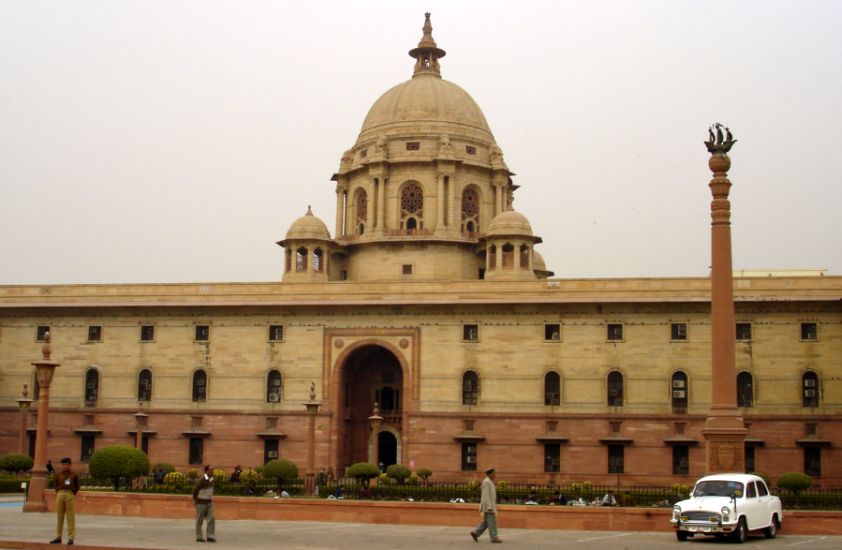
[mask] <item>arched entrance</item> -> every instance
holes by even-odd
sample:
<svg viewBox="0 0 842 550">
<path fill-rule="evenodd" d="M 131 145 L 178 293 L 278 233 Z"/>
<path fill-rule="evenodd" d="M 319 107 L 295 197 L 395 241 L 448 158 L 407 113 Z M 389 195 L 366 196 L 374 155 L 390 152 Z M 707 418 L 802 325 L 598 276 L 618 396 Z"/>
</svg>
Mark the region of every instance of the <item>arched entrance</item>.
<svg viewBox="0 0 842 550">
<path fill-rule="evenodd" d="M 339 471 L 357 462 L 382 462 L 387 466 L 397 462 L 403 408 L 405 399 L 402 367 L 398 358 L 385 347 L 373 344 L 363 346 L 351 352 L 341 369 L 341 383 L 338 395 L 338 410 L 342 416 L 340 420 L 337 452 Z M 375 403 L 378 403 L 383 421 L 381 431 L 378 435 L 379 457 L 370 457 L 371 427 L 369 421 Z"/>
</svg>

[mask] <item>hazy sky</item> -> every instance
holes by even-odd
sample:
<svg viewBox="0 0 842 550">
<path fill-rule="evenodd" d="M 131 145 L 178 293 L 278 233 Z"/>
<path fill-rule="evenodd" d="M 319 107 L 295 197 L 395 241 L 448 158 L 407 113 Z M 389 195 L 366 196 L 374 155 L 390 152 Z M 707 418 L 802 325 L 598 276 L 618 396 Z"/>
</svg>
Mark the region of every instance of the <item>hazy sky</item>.
<svg viewBox="0 0 842 550">
<path fill-rule="evenodd" d="M 709 209 L 707 127 L 717 120 L 729 125 L 738 141 L 731 153 L 734 268 L 825 268 L 842 275 L 842 1 L 613 1 L 423 2 L 65 1 L 7 0 L 0 2 L 0 284 L 231 281 L 273 281 L 282 278 L 282 249 L 274 244 L 309 204 L 334 232 L 335 194 L 331 177 L 343 152 L 354 143 L 368 109 L 383 92 L 411 76 L 413 61 L 406 53 L 420 40 L 424 11 L 431 11 L 435 39 L 448 54 L 442 61 L 442 76 L 466 89 L 482 108 L 519 186 L 514 207 L 530 219 L 549 267 L 560 277 L 707 276 L 709 263 Z"/>
</svg>

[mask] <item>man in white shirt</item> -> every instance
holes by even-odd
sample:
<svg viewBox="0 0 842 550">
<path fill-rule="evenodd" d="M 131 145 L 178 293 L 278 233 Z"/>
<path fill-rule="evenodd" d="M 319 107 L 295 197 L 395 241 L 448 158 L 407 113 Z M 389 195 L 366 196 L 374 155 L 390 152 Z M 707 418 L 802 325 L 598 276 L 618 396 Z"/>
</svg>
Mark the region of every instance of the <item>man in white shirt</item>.
<svg viewBox="0 0 842 550">
<path fill-rule="evenodd" d="M 501 543 L 502 541 L 497 535 L 497 505 L 496 486 L 494 482 L 496 475 L 494 468 L 489 468 L 485 470 L 486 476 L 482 483 L 481 492 L 480 510 L 482 521 L 470 534 L 474 541 L 477 542 L 480 535 L 487 529 L 488 529 L 492 543 Z"/>
</svg>

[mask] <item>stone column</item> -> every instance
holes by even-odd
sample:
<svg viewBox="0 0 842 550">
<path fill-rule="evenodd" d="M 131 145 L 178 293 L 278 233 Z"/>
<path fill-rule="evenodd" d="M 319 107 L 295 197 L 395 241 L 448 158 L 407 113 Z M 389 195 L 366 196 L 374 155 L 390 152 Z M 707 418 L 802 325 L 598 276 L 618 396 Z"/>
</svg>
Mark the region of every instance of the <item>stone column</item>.
<svg viewBox="0 0 842 550">
<path fill-rule="evenodd" d="M 376 224 L 378 232 L 385 233 L 385 219 L 386 185 L 386 181 L 385 177 L 378 178 L 377 191 L 378 195 L 377 206 L 377 222 Z"/>
<path fill-rule="evenodd" d="M 21 415 L 21 425 L 19 437 L 18 452 L 22 454 L 28 454 L 27 435 L 29 412 L 33 400 L 28 398 L 29 394 L 28 389 L 28 384 L 23 385 L 22 397 L 16 400 L 18 404 Z"/>
<path fill-rule="evenodd" d="M 335 239 L 343 239 L 345 232 L 345 223 L 344 216 L 346 200 L 346 192 L 339 183 L 336 187 L 337 202 L 336 203 L 336 224 Z"/>
<path fill-rule="evenodd" d="M 39 394 L 35 457 L 30 484 L 23 510 L 27 512 L 45 512 L 44 492 L 47 487 L 47 472 L 46 467 L 49 397 L 50 385 L 56 368 L 61 365 L 50 360 L 51 351 L 50 346 L 51 337 L 48 331 L 44 337 L 44 344 L 42 348 L 42 359 L 31 364 L 36 368 L 36 375 L 39 386 Z"/>
<path fill-rule="evenodd" d="M 735 142 L 730 131 L 716 123 L 709 131 L 710 139 L 706 144 L 711 156 L 708 164 L 714 176 L 709 184 L 713 198 L 711 205 L 711 353 L 712 363 L 711 368 L 712 390 L 711 406 L 703 432 L 706 442 L 707 473 L 744 471 L 744 441 L 747 431 L 736 404 L 735 331 L 735 321 L 733 289 L 729 194 L 731 183 L 727 177 L 730 161 L 727 153 Z"/>
<path fill-rule="evenodd" d="M 315 383 L 311 382 L 311 388 L 309 396 L 310 400 L 304 404 L 308 414 L 308 442 L 307 465 L 305 476 L 305 495 L 313 495 L 315 492 L 315 468 L 314 464 L 315 446 L 315 420 L 320 404 L 316 399 Z"/>
<path fill-rule="evenodd" d="M 436 228 L 437 232 L 444 230 L 447 223 L 445 219 L 445 213 L 444 206 L 446 201 L 444 187 L 444 174 L 438 171 L 436 176 L 437 186 L 437 197 L 436 220 Z"/>
</svg>

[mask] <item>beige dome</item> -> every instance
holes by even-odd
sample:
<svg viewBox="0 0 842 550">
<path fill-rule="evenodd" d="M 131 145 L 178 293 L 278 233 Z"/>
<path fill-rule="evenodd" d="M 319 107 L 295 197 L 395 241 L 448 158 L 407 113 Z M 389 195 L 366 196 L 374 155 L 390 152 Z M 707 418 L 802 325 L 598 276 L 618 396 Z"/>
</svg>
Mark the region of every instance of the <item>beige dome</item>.
<svg viewBox="0 0 842 550">
<path fill-rule="evenodd" d="M 533 249 L 533 271 L 547 271 L 545 261 L 541 254 Z"/>
<path fill-rule="evenodd" d="M 525 216 L 513 210 L 508 210 L 501 213 L 494 217 L 490 224 L 486 233 L 487 236 L 504 235 L 533 236 L 531 225 Z"/>
<path fill-rule="evenodd" d="M 313 215 L 309 207 L 307 213 L 293 222 L 288 231 L 285 240 L 331 240 L 329 232 L 325 223 L 319 218 Z"/>
<path fill-rule="evenodd" d="M 438 75 L 422 73 L 390 89 L 375 102 L 365 119 L 357 143 L 369 140 L 382 135 L 409 134 L 415 135 L 419 134 L 436 135 L 444 134 L 466 136 L 489 144 L 494 142 L 493 136 L 486 120 L 478 105 L 468 93 L 457 85 L 442 79 Z"/>
</svg>

